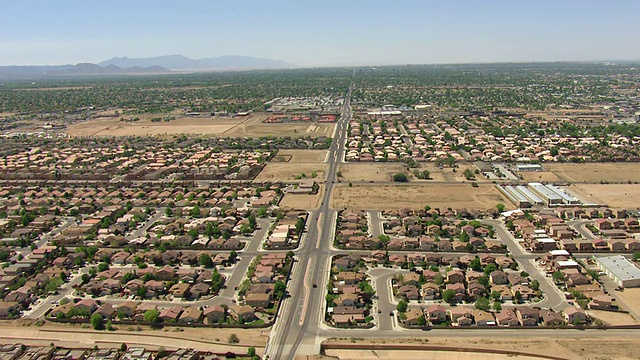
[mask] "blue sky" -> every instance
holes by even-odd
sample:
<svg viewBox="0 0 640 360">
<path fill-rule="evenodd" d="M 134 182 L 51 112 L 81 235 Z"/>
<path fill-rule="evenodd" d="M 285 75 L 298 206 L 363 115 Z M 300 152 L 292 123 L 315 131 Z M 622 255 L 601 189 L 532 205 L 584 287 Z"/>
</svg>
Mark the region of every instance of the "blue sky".
<svg viewBox="0 0 640 360">
<path fill-rule="evenodd" d="M 0 13 L 0 65 L 30 65 L 99 62 L 115 56 L 141 57 L 177 54 L 195 58 L 229 55 L 247 55 L 278 59 L 302 66 L 531 61 L 588 60 L 640 60 L 640 1 L 630 0 L 593 1 L 589 0 L 500 0 L 383 1 L 371 0 L 232 0 L 228 1 L 208 0 L 113 0 L 105 1 L 83 0 L 4 0 Z"/>
</svg>

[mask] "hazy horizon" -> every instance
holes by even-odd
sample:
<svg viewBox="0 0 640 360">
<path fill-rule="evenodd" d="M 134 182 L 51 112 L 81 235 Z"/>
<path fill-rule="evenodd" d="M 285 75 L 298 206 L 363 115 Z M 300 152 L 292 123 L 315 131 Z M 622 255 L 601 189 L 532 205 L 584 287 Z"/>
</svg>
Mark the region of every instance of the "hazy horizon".
<svg viewBox="0 0 640 360">
<path fill-rule="evenodd" d="M 568 61 L 640 61 L 640 25 L 635 18 L 640 11 L 640 2 L 616 1 L 556 1 L 518 2 L 501 0 L 477 1 L 406 1 L 386 2 L 355 0 L 342 3 L 334 0 L 310 3 L 283 0 L 267 2 L 252 0 L 225 3 L 200 0 L 190 1 L 188 7 L 176 2 L 143 0 L 131 3 L 121 0 L 114 0 L 107 4 L 72 0 L 61 3 L 40 0 L 6 3 L 0 16 L 0 65 L 52 65 L 100 62 L 115 57 L 139 58 L 179 54 L 195 59 L 231 55 L 240 55 L 281 60 L 300 67 L 377 65 Z"/>
</svg>

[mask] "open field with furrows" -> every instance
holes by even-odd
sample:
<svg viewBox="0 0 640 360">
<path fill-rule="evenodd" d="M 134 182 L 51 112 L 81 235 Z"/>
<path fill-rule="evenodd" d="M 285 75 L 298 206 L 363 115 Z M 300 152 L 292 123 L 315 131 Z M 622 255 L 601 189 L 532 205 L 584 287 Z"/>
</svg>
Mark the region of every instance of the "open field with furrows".
<svg viewBox="0 0 640 360">
<path fill-rule="evenodd" d="M 227 130 L 221 135 L 227 137 L 253 137 L 253 138 L 266 136 L 283 137 L 287 136 L 296 137 L 305 137 L 309 136 L 314 138 L 324 136 L 332 138 L 335 124 L 329 123 L 298 123 L 300 124 L 286 123 L 282 124 L 262 123 L 269 115 L 253 115 L 237 126 Z"/>
<path fill-rule="evenodd" d="M 71 125 L 66 129 L 66 133 L 71 136 L 135 136 L 158 135 L 191 134 L 220 135 L 246 120 L 246 118 L 177 118 L 169 122 L 152 122 L 151 119 L 160 115 L 126 115 L 125 118 L 139 117 L 140 121 L 130 122 L 119 121 L 122 118 L 108 117 L 102 117 Z"/>
<path fill-rule="evenodd" d="M 282 200 L 280 201 L 279 206 L 285 210 L 296 209 L 309 210 L 314 209 L 318 207 L 324 190 L 324 186 L 322 184 L 319 188 L 318 193 L 314 195 L 298 194 L 293 194 L 289 193 L 285 194 Z"/>
<path fill-rule="evenodd" d="M 414 350 L 326 350 L 326 356 L 337 356 L 340 360 L 387 359 L 396 359 L 400 357 L 406 357 L 414 359 L 437 360 L 508 359 L 539 359 L 543 356 L 547 356 L 571 360 L 627 360 L 640 358 L 637 349 L 637 337 L 632 335 L 626 336 L 591 337 L 587 334 L 576 334 L 560 336 L 549 335 L 545 336 L 533 333 L 524 333 L 520 336 L 514 336 L 510 334 L 502 334 L 498 336 L 478 336 L 454 334 L 447 336 L 431 336 L 427 338 L 411 338 L 359 339 L 354 341 L 350 339 L 330 340 L 328 342 L 340 342 L 348 344 L 362 344 L 365 349 L 370 344 L 405 344 L 430 346 L 434 348 L 441 347 L 448 347 L 460 349 L 469 349 L 515 351 L 528 355 L 490 354 L 492 353 L 425 350 L 420 351 Z"/>
<path fill-rule="evenodd" d="M 561 181 L 580 183 L 600 183 L 602 182 L 615 183 L 640 182 L 640 163 L 588 163 L 586 164 L 543 164 L 544 167 L 555 174 Z"/>
<path fill-rule="evenodd" d="M 571 190 L 577 189 L 576 194 L 599 204 L 606 204 L 612 207 L 618 207 L 628 209 L 635 209 L 640 208 L 640 185 L 636 184 L 580 184 L 570 187 Z"/>
<path fill-rule="evenodd" d="M 432 184 L 416 185 L 412 184 L 406 185 L 356 185 L 349 187 L 344 183 L 335 188 L 332 199 L 333 207 L 339 209 L 347 208 L 357 210 L 381 210 L 395 208 L 422 208 L 428 205 L 432 208 L 445 209 L 449 208 L 486 209 L 495 207 L 499 203 L 505 204 L 507 209 L 514 209 L 513 205 L 492 185 L 487 184 L 473 187 L 469 184 Z"/>
</svg>

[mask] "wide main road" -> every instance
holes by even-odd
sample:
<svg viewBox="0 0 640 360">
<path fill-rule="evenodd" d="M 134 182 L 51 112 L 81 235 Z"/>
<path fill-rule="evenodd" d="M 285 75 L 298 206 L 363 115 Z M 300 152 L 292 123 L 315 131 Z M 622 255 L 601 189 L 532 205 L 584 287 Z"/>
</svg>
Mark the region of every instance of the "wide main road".
<svg viewBox="0 0 640 360">
<path fill-rule="evenodd" d="M 344 157 L 348 125 L 351 115 L 350 99 L 351 89 L 346 94 L 340 118 L 336 125 L 335 135 L 329 151 L 328 166 L 325 189 L 320 207 L 311 212 L 307 225 L 308 232 L 300 248 L 295 252 L 296 258 L 289 284 L 289 297 L 284 300 L 270 338 L 266 353 L 272 359 L 294 359 L 297 353 L 313 353 L 319 350 L 316 338 L 320 333 L 319 325 L 324 312 L 324 300 L 329 273 L 331 252 L 330 247 L 333 237 L 336 211 L 330 207 L 330 200 L 339 166 Z"/>
</svg>

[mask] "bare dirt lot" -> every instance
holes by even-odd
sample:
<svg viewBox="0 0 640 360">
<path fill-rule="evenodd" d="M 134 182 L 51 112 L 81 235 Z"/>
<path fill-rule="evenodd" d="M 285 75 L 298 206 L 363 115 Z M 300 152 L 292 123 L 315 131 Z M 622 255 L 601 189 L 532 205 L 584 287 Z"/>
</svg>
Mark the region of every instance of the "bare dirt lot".
<svg viewBox="0 0 640 360">
<path fill-rule="evenodd" d="M 431 351 L 375 350 L 327 350 L 327 355 L 338 356 L 341 360 L 384 359 L 395 359 L 399 358 L 451 360 L 492 359 L 506 359 L 510 358 L 525 359 L 540 359 L 534 355 L 552 356 L 570 360 L 638 359 L 637 346 L 637 337 L 630 335 L 624 335 L 619 332 L 605 337 L 591 337 L 587 334 L 572 334 L 560 336 L 553 334 L 543 335 L 532 333 L 524 333 L 518 337 L 508 334 L 487 337 L 455 335 L 431 336 L 427 338 L 389 339 L 375 339 L 353 340 L 349 339 L 333 340 L 333 342 L 340 342 L 350 344 L 363 344 L 364 349 L 369 344 L 421 344 L 434 347 L 441 346 L 454 347 L 466 349 L 480 349 L 516 351 L 527 354 L 526 356 L 504 355 L 473 352 Z"/>
<path fill-rule="evenodd" d="M 316 124 L 312 123 L 290 124 L 266 124 L 262 122 L 268 115 L 257 114 L 244 117 L 227 118 L 203 117 L 189 118 L 174 113 L 166 114 L 125 115 L 120 117 L 101 117 L 72 125 L 67 128 L 66 133 L 71 136 L 133 136 L 185 134 L 199 134 L 226 137 L 256 137 L 269 136 L 316 137 L 325 136 L 329 137 L 333 135 L 334 124 Z M 176 116 L 176 119 L 168 122 L 152 122 L 151 118 L 170 116 Z M 141 119 L 134 122 L 120 121 L 124 118 L 129 119 L 136 117 Z"/>
<path fill-rule="evenodd" d="M 134 122 L 128 122 L 120 121 L 119 118 L 99 118 L 84 122 L 72 125 L 67 128 L 66 133 L 71 136 L 135 136 L 158 135 L 168 135 L 185 133 L 194 134 L 219 135 L 237 125 L 243 120 L 224 118 L 178 118 L 169 122 L 151 122 L 151 116 L 144 117 L 140 116 L 141 120 Z"/>
<path fill-rule="evenodd" d="M 562 181 L 581 183 L 599 183 L 604 182 L 615 183 L 640 182 L 640 164 L 636 163 L 590 163 L 586 164 L 544 164 L 544 167 L 555 174 Z"/>
<path fill-rule="evenodd" d="M 282 162 L 287 162 L 291 164 L 306 163 L 324 163 L 327 154 L 327 150 L 280 150 L 273 158 L 271 162 L 277 163 Z"/>
<path fill-rule="evenodd" d="M 560 179 L 557 175 L 550 171 L 540 171 L 538 172 L 519 172 L 518 174 L 522 176 L 523 180 L 535 182 L 556 182 L 560 180 Z"/>
<path fill-rule="evenodd" d="M 618 312 L 595 310 L 589 310 L 588 313 L 590 315 L 605 322 L 606 324 L 611 325 L 633 325 L 637 324 L 634 318 L 628 314 Z"/>
<path fill-rule="evenodd" d="M 51 341 L 60 346 L 117 347 L 124 343 L 157 349 L 161 347 L 172 349 L 189 347 L 198 350 L 224 352 L 231 350 L 240 353 L 245 353 L 247 347 L 252 346 L 256 347 L 257 352 L 261 353 L 268 339 L 270 329 L 215 329 L 211 328 L 167 327 L 156 330 L 141 325 L 139 332 L 135 326 L 116 326 L 115 332 L 96 331 L 84 328 L 80 325 L 65 325 L 46 322 L 43 326 L 37 326 L 30 321 L 20 320 L 16 321 L 2 321 L 0 328 L 0 343 L 15 342 L 37 345 L 48 345 Z M 228 344 L 229 335 L 236 333 L 239 339 L 239 344 Z M 175 331 L 179 328 L 183 331 Z"/>
<path fill-rule="evenodd" d="M 320 186 L 318 193 L 314 195 L 296 194 L 291 194 L 289 193 L 285 194 L 279 205 L 281 208 L 289 210 L 290 209 L 296 209 L 309 210 L 317 208 L 319 205 L 323 191 L 324 186 Z"/>
<path fill-rule="evenodd" d="M 577 194 L 587 196 L 596 203 L 606 204 L 612 207 L 618 207 L 628 209 L 637 209 L 640 205 L 640 185 L 634 184 L 583 184 L 571 186 L 571 189 L 578 188 Z"/>
<path fill-rule="evenodd" d="M 640 288 L 625 288 L 624 291 L 616 291 L 614 296 L 624 302 L 625 309 L 631 311 L 632 313 L 639 314 L 640 312 Z"/>
<path fill-rule="evenodd" d="M 333 207 L 338 209 L 347 208 L 357 210 L 380 210 L 405 207 L 414 208 L 422 208 L 427 205 L 433 208 L 445 209 L 450 208 L 485 209 L 492 208 L 499 203 L 505 204 L 507 209 L 514 209 L 513 205 L 504 197 L 500 193 L 493 185 L 483 184 L 478 187 L 473 187 L 469 184 L 434 184 L 394 186 L 388 185 L 355 185 L 351 187 L 343 184 L 336 187 L 332 200 Z"/>
<path fill-rule="evenodd" d="M 271 180 L 279 180 L 284 181 L 306 179 L 314 179 L 319 182 L 324 181 L 327 164 L 324 162 L 327 152 L 326 150 L 282 150 L 277 153 L 256 178 L 256 181 Z"/>
<path fill-rule="evenodd" d="M 366 182 L 370 181 L 379 182 L 391 181 L 394 174 L 400 173 L 407 174 L 404 164 L 398 163 L 348 163 L 340 165 L 339 171 L 341 172 L 342 178 L 341 180 L 347 182 Z"/>
<path fill-rule="evenodd" d="M 253 115 L 244 122 L 224 132 L 222 136 L 233 137 L 252 137 L 273 136 L 282 137 L 286 136 L 297 137 L 305 137 L 309 136 L 314 138 L 323 136 L 332 137 L 335 125 L 330 123 L 286 123 L 282 124 L 262 123 L 269 115 Z"/>
</svg>

